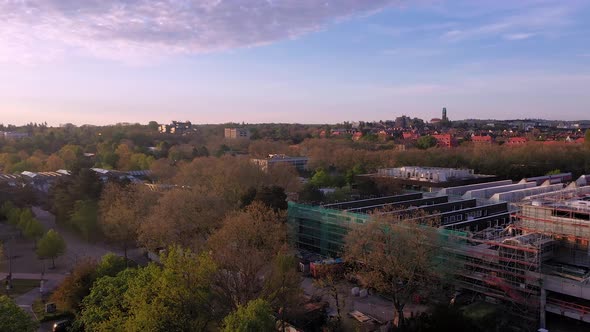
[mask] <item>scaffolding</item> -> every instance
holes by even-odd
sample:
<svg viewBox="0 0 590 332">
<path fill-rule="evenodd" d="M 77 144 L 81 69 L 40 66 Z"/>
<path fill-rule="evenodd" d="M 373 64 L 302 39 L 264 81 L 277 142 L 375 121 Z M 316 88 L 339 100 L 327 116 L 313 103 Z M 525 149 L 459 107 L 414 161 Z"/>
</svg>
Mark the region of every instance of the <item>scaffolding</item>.
<svg viewBox="0 0 590 332">
<path fill-rule="evenodd" d="M 487 301 L 501 303 L 507 308 L 506 312 L 524 318 L 533 325 L 540 321 L 543 328 L 545 311 L 560 313 L 590 323 L 590 207 L 579 202 L 590 202 L 590 187 L 579 187 L 527 197 L 517 205 L 518 209 L 512 216 L 513 220 L 510 225 L 487 228 L 478 232 L 472 232 L 448 229 L 439 229 L 443 242 L 443 256 L 452 263 L 455 283 L 458 288 L 479 294 Z M 327 208 L 289 203 L 289 219 L 297 231 L 297 247 L 332 257 L 338 257 L 341 253 L 346 233 L 356 224 L 362 225 L 371 221 L 371 215 Z"/>
</svg>

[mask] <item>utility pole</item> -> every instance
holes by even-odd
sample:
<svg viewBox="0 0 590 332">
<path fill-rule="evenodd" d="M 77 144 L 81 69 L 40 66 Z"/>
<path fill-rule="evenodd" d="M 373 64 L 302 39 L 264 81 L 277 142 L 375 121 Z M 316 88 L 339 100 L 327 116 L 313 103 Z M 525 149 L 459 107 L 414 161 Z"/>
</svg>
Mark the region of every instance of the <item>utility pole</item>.
<svg viewBox="0 0 590 332">
<path fill-rule="evenodd" d="M 12 256 L 13 256 L 12 252 L 14 239 L 14 235 L 11 235 L 11 237 L 8 250 L 9 256 L 9 273 L 7 277 L 7 291 L 10 289 L 12 289 Z"/>
</svg>

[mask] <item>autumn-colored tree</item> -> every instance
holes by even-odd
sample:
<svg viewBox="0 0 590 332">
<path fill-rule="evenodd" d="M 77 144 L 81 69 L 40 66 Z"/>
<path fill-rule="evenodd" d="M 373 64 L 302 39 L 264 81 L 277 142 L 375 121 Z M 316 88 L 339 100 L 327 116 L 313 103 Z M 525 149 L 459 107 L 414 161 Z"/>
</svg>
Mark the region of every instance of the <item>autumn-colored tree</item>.
<svg viewBox="0 0 590 332">
<path fill-rule="evenodd" d="M 187 248 L 200 249 L 210 234 L 216 229 L 220 227 L 221 221 L 228 208 L 227 204 L 222 198 L 203 187 L 197 186 L 196 187 L 183 189 L 178 188 L 164 192 L 153 208 L 151 213 L 139 226 L 139 239 L 140 243 L 150 249 L 164 248 L 170 245 L 176 244 Z"/>
<path fill-rule="evenodd" d="M 269 181 L 273 185 L 278 186 L 284 188 L 286 192 L 298 192 L 302 187 L 302 183 L 299 176 L 298 172 L 294 166 L 290 165 L 275 165 L 268 170 Z"/>
<path fill-rule="evenodd" d="M 71 312 L 78 313 L 82 310 L 82 300 L 89 294 L 96 280 L 107 276 L 112 277 L 116 276 L 119 272 L 126 269 L 126 265 L 125 260 L 121 257 L 110 253 L 103 256 L 98 263 L 91 259 L 84 259 L 78 262 L 72 271 L 57 288 L 51 296 L 51 300 L 55 302 L 60 309 Z"/>
<path fill-rule="evenodd" d="M 131 170 L 132 167 L 131 162 L 131 157 L 133 153 L 132 148 L 127 144 L 121 144 L 116 148 L 115 153 L 118 156 L 117 161 L 117 169 L 122 170 Z"/>
<path fill-rule="evenodd" d="M 213 195 L 225 200 L 230 207 L 237 208 L 244 193 L 251 187 L 257 188 L 260 186 L 268 183 L 268 175 L 264 173 L 261 169 L 244 158 L 240 158 L 227 156 L 219 158 L 210 157 L 202 158 L 197 158 L 190 163 L 181 164 L 176 175 L 172 180 L 172 183 L 182 186 L 200 187 L 204 188 Z"/>
<path fill-rule="evenodd" d="M 257 298 L 263 290 L 263 276 L 267 276 L 271 269 L 270 263 L 287 241 L 286 225 L 282 222 L 285 216 L 276 213 L 259 202 L 255 202 L 244 211 L 234 212 L 226 217 L 221 228 L 211 236 L 208 242 L 212 254 L 220 269 L 217 274 L 216 283 L 218 295 L 223 306 L 228 310 L 235 310 L 238 306 Z"/>
<path fill-rule="evenodd" d="M 53 293 L 51 296 L 51 301 L 55 302 L 56 304 L 61 310 L 73 312 L 78 312 L 81 308 L 80 306 L 82 301 L 90 292 L 92 285 L 96 279 L 96 271 L 97 265 L 95 261 L 88 259 L 83 259 L 76 264 L 71 274 L 69 274 Z"/>
<path fill-rule="evenodd" d="M 151 207 L 156 203 L 156 194 L 148 190 L 145 186 L 135 185 L 128 185 L 126 186 L 115 183 L 109 183 L 103 191 L 99 205 L 100 213 L 99 224 L 105 236 L 118 245 L 124 250 L 124 256 L 127 261 L 127 253 L 128 249 L 135 245 L 137 238 L 140 225 L 150 212 Z"/>
<path fill-rule="evenodd" d="M 273 259 L 272 269 L 268 277 L 264 286 L 264 297 L 278 313 L 281 321 L 280 330 L 284 332 L 286 328 L 285 323 L 289 314 L 297 312 L 303 302 L 301 284 L 301 275 L 297 269 L 298 259 L 294 256 L 289 254 L 286 247 Z"/>
<path fill-rule="evenodd" d="M 44 167 L 46 171 L 55 171 L 66 168 L 65 167 L 65 163 L 63 159 L 56 154 L 53 154 L 49 156 L 45 162 L 45 167 Z"/>
<path fill-rule="evenodd" d="M 314 280 L 314 285 L 321 290 L 321 293 L 330 297 L 333 301 L 336 307 L 336 317 L 335 321 L 329 322 L 332 331 L 338 331 L 341 327 L 341 322 L 342 316 L 341 312 L 345 304 L 345 298 L 341 296 L 342 290 L 339 286 L 344 278 L 343 272 L 335 266 L 325 264 L 316 266 L 316 277 Z"/>
<path fill-rule="evenodd" d="M 398 325 L 404 325 L 404 307 L 413 297 L 419 295 L 425 297 L 435 290 L 447 274 L 450 265 L 441 257 L 442 247 L 437 228 L 432 226 L 440 222 L 434 217 L 427 216 L 423 213 L 418 212 L 411 216 L 392 213 L 387 213 L 373 217 L 372 221 L 364 225 L 358 225 L 347 235 L 344 251 L 344 256 L 347 261 L 356 266 L 356 272 L 364 286 L 372 288 L 392 298 L 398 319 Z"/>
</svg>

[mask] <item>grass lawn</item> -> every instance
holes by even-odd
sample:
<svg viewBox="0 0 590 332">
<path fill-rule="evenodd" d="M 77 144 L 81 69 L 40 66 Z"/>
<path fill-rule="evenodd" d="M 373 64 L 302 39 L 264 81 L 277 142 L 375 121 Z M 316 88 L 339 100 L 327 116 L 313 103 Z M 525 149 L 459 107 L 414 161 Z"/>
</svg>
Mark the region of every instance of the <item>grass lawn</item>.
<svg viewBox="0 0 590 332">
<path fill-rule="evenodd" d="M 35 288 L 38 288 L 40 285 L 40 280 L 30 279 L 13 279 L 12 282 L 13 288 L 9 291 L 10 297 L 15 298 L 21 295 L 30 291 Z"/>
</svg>

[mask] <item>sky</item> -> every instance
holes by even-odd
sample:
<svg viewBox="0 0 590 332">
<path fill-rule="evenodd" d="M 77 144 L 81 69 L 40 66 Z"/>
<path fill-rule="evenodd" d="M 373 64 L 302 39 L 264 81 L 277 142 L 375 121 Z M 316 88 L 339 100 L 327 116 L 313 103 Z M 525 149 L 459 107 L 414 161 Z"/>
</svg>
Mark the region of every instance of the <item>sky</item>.
<svg viewBox="0 0 590 332">
<path fill-rule="evenodd" d="M 440 116 L 442 107 L 446 107 L 451 120 L 474 118 L 488 119 L 539 118 L 562 120 L 590 119 L 590 0 L 545 1 L 541 0 L 450 1 L 436 0 L 395 1 L 389 0 L 0 0 L 0 123 L 22 124 L 30 122 L 89 124 L 189 120 L 194 123 L 259 122 L 328 123 L 393 119 L 402 115 L 429 119 Z"/>
</svg>

